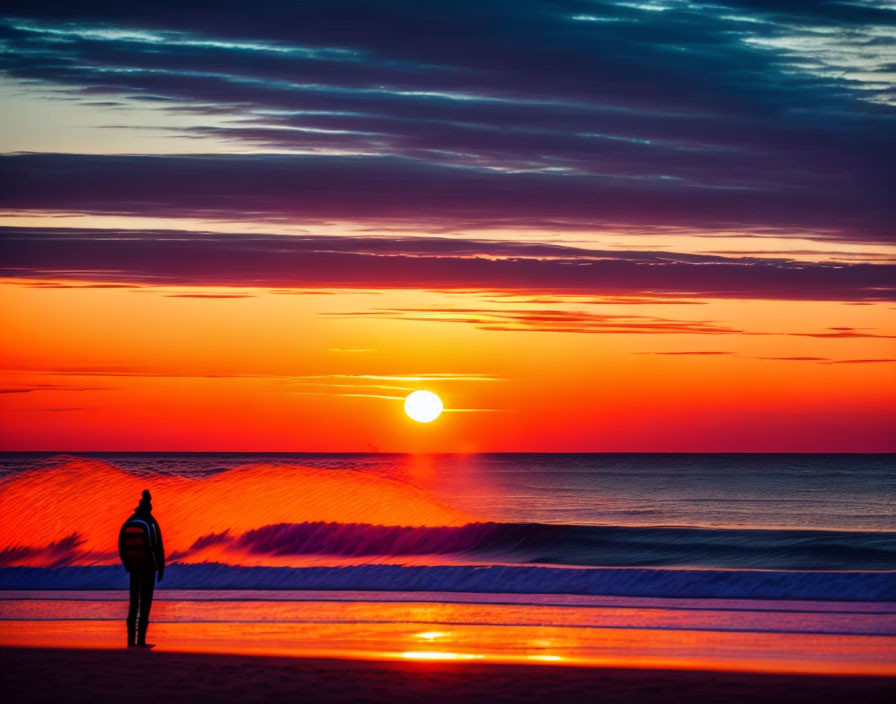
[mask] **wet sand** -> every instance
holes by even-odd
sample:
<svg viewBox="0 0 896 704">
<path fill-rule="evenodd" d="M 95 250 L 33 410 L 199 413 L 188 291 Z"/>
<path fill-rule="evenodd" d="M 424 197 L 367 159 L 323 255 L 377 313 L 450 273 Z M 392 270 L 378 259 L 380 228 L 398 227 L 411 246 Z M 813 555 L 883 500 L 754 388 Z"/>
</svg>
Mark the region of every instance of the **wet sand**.
<svg viewBox="0 0 896 704">
<path fill-rule="evenodd" d="M 0 648 L 0 698 L 5 702 L 76 702 L 125 701 L 134 703 L 212 701 L 217 703 L 270 701 L 419 703 L 466 702 L 550 702 L 554 704 L 582 702 L 616 703 L 727 702 L 804 702 L 808 704 L 861 701 L 865 704 L 892 701 L 896 688 L 896 678 L 766 674 L 710 671 L 692 671 L 443 662 L 414 662 L 246 656 L 240 655 L 114 650 Z"/>
</svg>

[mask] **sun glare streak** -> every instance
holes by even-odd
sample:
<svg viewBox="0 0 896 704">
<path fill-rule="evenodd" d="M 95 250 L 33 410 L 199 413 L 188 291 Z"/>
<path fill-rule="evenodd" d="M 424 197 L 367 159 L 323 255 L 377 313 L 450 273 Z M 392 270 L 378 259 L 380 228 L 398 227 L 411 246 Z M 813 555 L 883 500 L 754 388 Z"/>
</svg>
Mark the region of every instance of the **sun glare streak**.
<svg viewBox="0 0 896 704">
<path fill-rule="evenodd" d="M 417 634 L 415 637 L 419 639 L 430 641 L 446 637 L 450 635 L 450 633 L 439 631 L 428 631 Z"/>
<path fill-rule="evenodd" d="M 451 661 L 460 660 L 471 660 L 482 659 L 486 656 L 479 654 L 434 651 L 407 651 L 400 653 L 400 657 L 407 659 L 416 660 Z"/>
</svg>

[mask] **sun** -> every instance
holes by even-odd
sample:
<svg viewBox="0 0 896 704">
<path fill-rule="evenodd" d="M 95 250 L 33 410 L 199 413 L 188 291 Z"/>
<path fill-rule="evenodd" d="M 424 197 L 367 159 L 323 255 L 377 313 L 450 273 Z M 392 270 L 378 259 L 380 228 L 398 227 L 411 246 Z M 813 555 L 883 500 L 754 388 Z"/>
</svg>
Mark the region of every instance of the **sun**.
<svg viewBox="0 0 896 704">
<path fill-rule="evenodd" d="M 441 400 L 435 393 L 424 390 L 415 390 L 406 397 L 404 407 L 406 414 L 412 419 L 421 423 L 428 423 L 434 420 L 440 416 L 443 410 L 443 404 Z"/>
</svg>

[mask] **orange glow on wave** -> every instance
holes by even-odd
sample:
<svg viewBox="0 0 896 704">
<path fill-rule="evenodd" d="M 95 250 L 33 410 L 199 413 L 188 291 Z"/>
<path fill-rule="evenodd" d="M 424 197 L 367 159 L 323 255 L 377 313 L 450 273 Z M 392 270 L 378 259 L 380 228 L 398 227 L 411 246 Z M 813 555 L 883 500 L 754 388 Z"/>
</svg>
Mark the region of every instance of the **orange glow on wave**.
<svg viewBox="0 0 896 704">
<path fill-rule="evenodd" d="M 413 488 L 388 479 L 349 471 L 331 471 L 311 468 L 250 466 L 199 479 L 173 476 L 138 477 L 101 462 L 78 459 L 53 468 L 34 470 L 0 480 L 0 515 L 4 516 L 3 547 L 38 547 L 42 551 L 16 559 L 14 552 L 6 557 L 6 564 L 45 566 L 58 564 L 64 540 L 76 533 L 81 542 L 76 547 L 75 564 L 118 563 L 117 542 L 119 527 L 134 509 L 143 489 L 150 489 L 154 498 L 154 513 L 160 522 L 168 556 L 188 550 L 198 538 L 228 531 L 233 535 L 266 525 L 312 521 L 413 526 L 458 526 L 467 523 L 471 517 L 442 505 Z M 192 555 L 187 561 L 206 561 L 224 557 L 212 547 Z M 254 564 L 245 554 L 239 560 L 244 564 Z M 263 564 L 284 564 L 276 560 L 266 559 Z"/>
</svg>

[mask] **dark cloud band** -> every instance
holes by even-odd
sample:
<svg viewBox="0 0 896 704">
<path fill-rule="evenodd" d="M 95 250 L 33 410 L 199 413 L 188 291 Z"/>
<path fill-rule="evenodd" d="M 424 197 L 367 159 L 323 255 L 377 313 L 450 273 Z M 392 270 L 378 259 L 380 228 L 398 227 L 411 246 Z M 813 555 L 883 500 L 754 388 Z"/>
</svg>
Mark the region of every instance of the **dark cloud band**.
<svg viewBox="0 0 896 704">
<path fill-rule="evenodd" d="M 361 237 L 306 237 L 275 235 L 227 235 L 164 231 L 148 232 L 30 228 L 1 228 L 2 276 L 50 281 L 88 281 L 103 284 L 260 287 L 267 288 L 392 288 L 517 290 L 551 292 L 583 292 L 592 294 L 867 301 L 896 299 L 896 266 L 863 264 L 843 265 L 659 253 L 598 251 L 546 245 L 437 238 Z"/>
<path fill-rule="evenodd" d="M 890 223 L 896 219 L 893 203 L 873 203 L 876 196 L 844 191 L 836 194 L 806 190 L 704 188 L 672 180 L 522 173 L 500 173 L 481 169 L 453 167 L 398 157 L 341 157 L 282 155 L 213 156 L 114 156 L 55 154 L 23 154 L 0 156 L 0 208 L 157 217 L 219 218 L 228 220 L 286 222 L 354 221 L 392 227 L 396 225 L 430 227 L 450 232 L 471 229 L 516 227 L 549 229 L 652 228 L 680 227 L 696 233 L 717 230 L 798 230 L 799 235 L 885 241 L 892 237 Z"/>
</svg>

